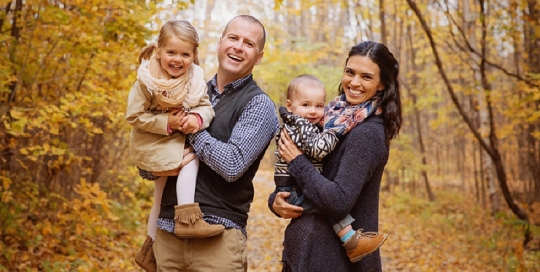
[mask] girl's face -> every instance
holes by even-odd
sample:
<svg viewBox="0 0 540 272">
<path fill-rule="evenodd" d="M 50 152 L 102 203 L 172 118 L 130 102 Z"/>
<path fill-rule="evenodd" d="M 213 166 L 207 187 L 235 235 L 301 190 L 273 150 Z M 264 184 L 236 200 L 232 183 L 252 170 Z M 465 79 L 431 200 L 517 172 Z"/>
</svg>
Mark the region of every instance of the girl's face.
<svg viewBox="0 0 540 272">
<path fill-rule="evenodd" d="M 299 84 L 296 89 L 291 95 L 290 99 L 288 99 L 286 104 L 287 110 L 293 114 L 306 118 L 310 122 L 316 124 L 323 118 L 324 114 L 324 110 L 326 94 L 326 91 L 322 88 L 318 86 L 314 86 L 311 84 Z"/>
<path fill-rule="evenodd" d="M 195 48 L 194 44 L 187 42 L 175 37 L 170 37 L 169 39 L 162 48 L 158 48 L 158 52 L 156 57 L 159 59 L 161 66 L 172 78 L 176 78 L 182 75 L 187 71 L 188 71 L 195 58 Z"/>
<path fill-rule="evenodd" d="M 367 56 L 356 55 L 350 57 L 346 65 L 342 79 L 342 85 L 347 101 L 352 105 L 357 105 L 367 101 L 374 97 L 377 91 L 383 90 L 384 86 L 380 79 L 380 70 L 377 64 L 375 63 Z"/>
</svg>

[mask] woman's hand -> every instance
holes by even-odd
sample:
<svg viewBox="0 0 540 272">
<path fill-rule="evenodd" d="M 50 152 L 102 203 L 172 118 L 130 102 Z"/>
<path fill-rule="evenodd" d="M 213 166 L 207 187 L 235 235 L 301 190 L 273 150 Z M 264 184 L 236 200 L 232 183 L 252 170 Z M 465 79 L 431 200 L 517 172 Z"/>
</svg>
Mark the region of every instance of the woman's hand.
<svg viewBox="0 0 540 272">
<path fill-rule="evenodd" d="M 288 163 L 294 159 L 298 156 L 303 154 L 303 153 L 293 142 L 285 129 L 282 129 L 281 134 L 281 136 L 278 145 L 278 151 L 282 158 Z"/>
<path fill-rule="evenodd" d="M 302 215 L 303 209 L 302 207 L 292 205 L 286 202 L 285 198 L 286 199 L 290 194 L 289 192 L 279 192 L 276 196 L 272 205 L 274 212 L 281 216 L 283 218 L 296 218 Z"/>
</svg>

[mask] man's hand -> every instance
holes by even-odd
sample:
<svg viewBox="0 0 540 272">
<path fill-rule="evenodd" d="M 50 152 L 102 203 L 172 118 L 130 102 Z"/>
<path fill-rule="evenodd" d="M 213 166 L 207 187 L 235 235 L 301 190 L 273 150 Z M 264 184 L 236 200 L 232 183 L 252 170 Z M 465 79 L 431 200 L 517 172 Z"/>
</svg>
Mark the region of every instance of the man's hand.
<svg viewBox="0 0 540 272">
<path fill-rule="evenodd" d="M 283 218 L 296 218 L 302 215 L 303 209 L 302 207 L 292 205 L 286 202 L 285 198 L 286 199 L 290 194 L 289 192 L 279 192 L 276 196 L 272 205 L 274 212 L 281 216 Z"/>
</svg>

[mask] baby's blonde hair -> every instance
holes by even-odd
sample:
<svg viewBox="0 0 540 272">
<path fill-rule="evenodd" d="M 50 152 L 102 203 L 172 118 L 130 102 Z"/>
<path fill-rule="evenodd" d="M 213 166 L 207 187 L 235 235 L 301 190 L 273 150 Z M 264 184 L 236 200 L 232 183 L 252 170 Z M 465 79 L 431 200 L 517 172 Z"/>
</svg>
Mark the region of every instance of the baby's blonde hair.
<svg viewBox="0 0 540 272">
<path fill-rule="evenodd" d="M 195 56 L 194 61 L 195 64 L 199 65 L 198 53 L 199 39 L 198 34 L 196 30 L 190 22 L 182 20 L 172 20 L 165 23 L 160 30 L 157 42 L 157 47 L 161 48 L 165 46 L 166 42 L 170 40 L 170 38 L 175 37 L 184 41 L 190 43 L 194 45 L 194 52 L 193 52 Z M 143 48 L 139 56 L 139 63 L 141 63 L 143 59 L 150 59 L 153 53 L 156 46 L 156 42 L 151 44 L 149 44 Z"/>
<path fill-rule="evenodd" d="M 310 86 L 319 87 L 323 89 L 325 88 L 323 83 L 316 77 L 312 75 L 306 74 L 302 74 L 293 79 L 289 84 L 287 90 L 287 99 L 291 99 L 292 95 L 297 91 L 300 85 L 305 84 L 309 84 Z"/>
</svg>

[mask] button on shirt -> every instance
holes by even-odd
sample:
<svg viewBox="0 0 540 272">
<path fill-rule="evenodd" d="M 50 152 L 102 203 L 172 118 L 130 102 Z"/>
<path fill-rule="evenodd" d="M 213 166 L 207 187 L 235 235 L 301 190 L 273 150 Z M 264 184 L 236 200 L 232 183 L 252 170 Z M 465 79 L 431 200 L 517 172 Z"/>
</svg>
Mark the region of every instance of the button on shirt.
<svg viewBox="0 0 540 272">
<path fill-rule="evenodd" d="M 264 150 L 279 128 L 277 116 L 273 102 L 267 95 L 262 94 L 256 96 L 247 104 L 232 131 L 229 141 L 225 143 L 218 140 L 211 136 L 205 129 L 195 134 L 190 134 L 188 138 L 196 151 L 197 157 L 228 182 L 233 182 L 242 176 L 249 167 L 257 158 L 260 153 Z M 247 80 L 251 79 L 252 74 L 224 86 L 224 90 L 220 93 L 217 88 L 217 80 L 215 75 L 210 82 L 213 87 L 210 99 L 213 107 L 224 97 Z M 220 224 L 225 226 L 225 228 L 235 228 L 239 229 L 247 236 L 245 226 L 240 225 L 228 219 L 213 215 L 204 215 L 204 220 L 211 224 Z M 158 227 L 163 230 L 174 233 L 174 220 L 169 218 L 158 218 Z"/>
</svg>

